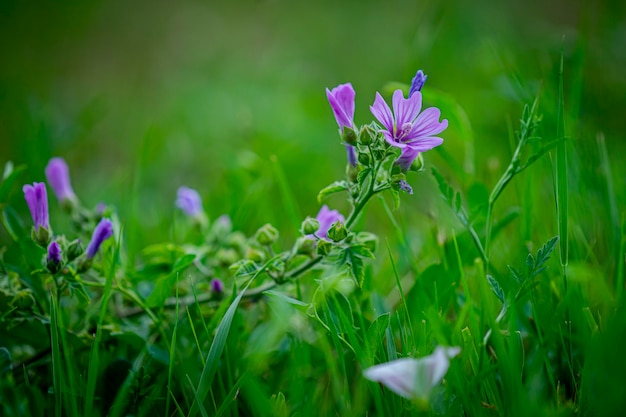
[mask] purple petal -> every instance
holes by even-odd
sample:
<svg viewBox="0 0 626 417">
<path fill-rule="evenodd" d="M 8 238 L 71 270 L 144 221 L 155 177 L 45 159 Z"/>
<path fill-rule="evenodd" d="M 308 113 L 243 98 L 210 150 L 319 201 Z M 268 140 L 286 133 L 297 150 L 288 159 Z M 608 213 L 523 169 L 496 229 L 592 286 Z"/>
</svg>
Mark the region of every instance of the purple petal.
<svg viewBox="0 0 626 417">
<path fill-rule="evenodd" d="M 340 214 L 337 210 L 331 210 L 324 204 L 316 217 L 320 225 L 316 233 L 316 235 L 322 238 L 326 238 L 328 231 L 333 224 L 338 221 L 345 222 L 344 216 Z"/>
<path fill-rule="evenodd" d="M 414 148 L 409 146 L 402 149 L 401 155 L 394 163 L 399 166 L 403 171 L 407 171 L 410 167 L 414 159 L 419 155 L 420 151 Z"/>
<path fill-rule="evenodd" d="M 66 200 L 75 200 L 76 197 L 71 186 L 69 174 L 69 169 L 65 161 L 61 158 L 56 157 L 51 159 L 45 169 L 45 174 L 48 182 L 52 188 L 58 200 L 62 202 Z"/>
<path fill-rule="evenodd" d="M 355 167 L 357 164 L 357 159 L 356 152 L 354 147 L 348 144 L 346 144 L 346 148 L 348 161 L 349 162 L 351 166 Z"/>
<path fill-rule="evenodd" d="M 375 100 L 372 106 L 370 106 L 370 110 L 375 117 L 389 132 L 393 133 L 394 127 L 394 121 L 393 116 L 389 107 L 380 94 L 377 91 Z"/>
<path fill-rule="evenodd" d="M 341 130 L 345 127 L 353 128 L 353 123 L 355 108 L 355 91 L 350 83 L 341 84 L 331 90 L 326 89 L 327 97 L 330 104 L 336 120 Z"/>
<path fill-rule="evenodd" d="M 416 93 L 408 99 L 404 98 L 402 91 L 398 89 L 394 92 L 392 100 L 395 118 L 396 130 L 400 130 L 403 125 L 407 123 L 412 123 L 419 113 L 421 109 L 422 98 L 419 92 Z"/>
<path fill-rule="evenodd" d="M 57 264 L 61 262 L 61 248 L 58 242 L 54 241 L 52 241 L 49 245 L 47 249 L 47 260 L 53 262 Z"/>
<path fill-rule="evenodd" d="M 188 187 L 182 186 L 177 189 L 177 198 L 175 203 L 177 207 L 184 211 L 187 216 L 193 217 L 197 216 L 201 214 L 203 210 L 201 198 L 197 191 Z"/>
<path fill-rule="evenodd" d="M 418 70 L 415 76 L 412 80 L 411 86 L 409 92 L 409 97 L 411 97 L 415 92 L 419 92 L 422 88 L 426 81 L 427 77 L 422 71 L 423 70 Z"/>
<path fill-rule="evenodd" d="M 112 222 L 108 219 L 102 218 L 94 230 L 91 240 L 86 250 L 86 255 L 88 259 L 93 258 L 98 251 L 103 242 L 107 239 L 112 236 L 113 232 L 113 227 Z"/>
<path fill-rule="evenodd" d="M 433 148 L 442 144 L 443 143 L 443 139 L 439 137 L 421 137 L 412 142 L 408 143 L 408 147 L 419 153 L 427 151 Z"/>
<path fill-rule="evenodd" d="M 441 114 L 439 109 L 435 107 L 431 107 L 424 110 L 417 118 L 410 133 L 409 137 L 432 136 L 442 132 L 448 127 L 448 121 L 445 119 L 439 122 L 440 114 Z"/>
<path fill-rule="evenodd" d="M 23 190 L 27 204 L 33 220 L 36 231 L 41 227 L 49 230 L 49 219 L 46 187 L 44 183 L 38 183 L 36 182 L 31 185 L 24 185 Z"/>
</svg>

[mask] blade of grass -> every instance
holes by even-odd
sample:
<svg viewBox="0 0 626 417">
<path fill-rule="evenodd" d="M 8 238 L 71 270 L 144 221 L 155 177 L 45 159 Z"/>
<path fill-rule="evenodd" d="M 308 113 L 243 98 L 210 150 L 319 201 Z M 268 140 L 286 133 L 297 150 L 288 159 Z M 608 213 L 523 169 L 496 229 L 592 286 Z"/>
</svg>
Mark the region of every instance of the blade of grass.
<svg viewBox="0 0 626 417">
<path fill-rule="evenodd" d="M 55 403 L 55 417 L 63 417 L 62 410 L 63 398 L 62 394 L 63 390 L 62 385 L 62 364 L 60 352 L 60 346 L 58 334 L 58 323 L 57 312 L 56 295 L 53 290 L 50 294 L 50 314 L 51 338 L 52 360 L 53 384 Z"/>
<path fill-rule="evenodd" d="M 174 367 L 176 347 L 177 338 L 177 334 L 179 319 L 179 303 L 178 305 L 179 293 L 178 278 L 177 276 L 176 285 L 176 301 L 177 301 L 175 309 L 175 319 L 171 342 L 170 346 L 167 383 L 167 388 L 171 393 L 173 371 Z M 169 413 L 170 405 L 170 396 L 168 395 L 166 399 L 166 404 L 164 412 L 165 417 L 168 417 Z"/>
<path fill-rule="evenodd" d="M 197 392 L 188 415 L 188 417 L 192 417 L 196 416 L 205 399 L 209 393 L 213 379 L 217 370 L 219 360 L 223 352 L 233 319 L 239 303 L 247 289 L 257 276 L 264 272 L 271 263 L 275 261 L 276 256 L 265 263 L 252 277 L 238 295 L 232 302 L 218 326 L 216 334 L 210 348 L 206 364 L 203 368 L 196 392 Z"/>
<path fill-rule="evenodd" d="M 568 263 L 568 186 L 567 155 L 566 141 L 559 141 L 556 147 L 556 183 L 557 217 L 560 240 L 559 244 L 560 250 L 560 261 L 563 269 L 564 281 L 564 288 L 567 289 L 567 278 L 566 271 Z M 559 140 L 565 137 L 563 81 L 563 51 L 560 58 L 559 74 L 558 100 L 557 109 L 557 126 L 556 139 Z"/>
</svg>

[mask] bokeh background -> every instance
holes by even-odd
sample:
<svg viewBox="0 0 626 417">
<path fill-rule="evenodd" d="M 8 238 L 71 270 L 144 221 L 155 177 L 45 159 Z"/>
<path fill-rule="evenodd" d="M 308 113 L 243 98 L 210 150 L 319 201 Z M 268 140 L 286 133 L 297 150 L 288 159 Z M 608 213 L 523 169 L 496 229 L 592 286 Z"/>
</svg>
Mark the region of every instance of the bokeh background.
<svg viewBox="0 0 626 417">
<path fill-rule="evenodd" d="M 437 152 L 426 153 L 427 164 L 436 166 L 464 191 L 477 181 L 491 188 L 510 160 L 513 142 L 511 132 L 517 128 L 523 107 L 540 92 L 540 112 L 546 116 L 542 134 L 554 136 L 559 56 L 564 55 L 566 127 L 572 153 L 572 215 L 604 260 L 611 257 L 602 250 L 602 240 L 610 234 L 593 218 L 610 216 L 599 166 L 598 133 L 605 136 L 619 206 L 624 200 L 624 98 L 626 94 L 626 6 L 621 1 L 540 1 L 494 2 L 482 0 L 444 2 L 426 1 L 188 1 L 28 1 L 6 0 L 0 2 L 0 160 L 29 165 L 23 182 L 43 180 L 43 168 L 51 156 L 63 156 L 70 164 L 74 188 L 82 201 L 94 206 L 101 201 L 115 205 L 126 224 L 131 250 L 169 238 L 177 186 L 186 185 L 200 190 L 211 219 L 225 212 L 231 216 L 236 227 L 250 234 L 267 221 L 279 226 L 286 241 L 296 236 L 295 221 L 320 210 L 315 196 L 322 187 L 344 175 L 345 155 L 324 89 L 349 81 L 357 91 L 356 123 L 369 123 L 374 95 L 389 82 L 408 83 L 419 67 L 429 75 L 426 88 L 450 98 L 467 117 L 465 127 L 452 118 L 444 143 L 448 158 Z M 429 173 L 409 177 L 416 193 L 405 198 L 397 215 L 403 227 L 418 229 L 441 211 L 440 198 Z M 537 176 L 524 179 L 538 181 L 534 210 L 539 217 L 554 218 L 550 159 L 543 159 Z M 382 205 L 375 203 L 370 206 L 366 227 L 383 235 L 393 235 Z M 545 239 L 556 234 L 556 223 L 549 221 L 536 226 L 545 229 L 521 238 Z M 340 196 L 327 202 L 347 213 L 348 207 Z M 505 193 L 503 206 L 519 204 L 515 193 Z M 15 192 L 13 203 L 27 214 L 21 193 Z M 285 201 L 284 185 L 290 187 L 291 203 Z M 51 214 L 62 223 L 58 208 Z M 463 170 L 455 170 L 450 156 Z M 581 187 L 586 193 L 576 200 Z"/>
</svg>

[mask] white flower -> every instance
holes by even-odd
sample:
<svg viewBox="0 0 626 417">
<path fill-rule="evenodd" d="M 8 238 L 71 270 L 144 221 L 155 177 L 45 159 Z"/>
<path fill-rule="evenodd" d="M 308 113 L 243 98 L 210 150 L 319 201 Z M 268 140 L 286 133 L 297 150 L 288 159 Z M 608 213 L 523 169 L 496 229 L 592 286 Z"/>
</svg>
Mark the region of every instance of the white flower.
<svg viewBox="0 0 626 417">
<path fill-rule="evenodd" d="M 459 354 L 461 350 L 460 347 L 446 347 L 438 346 L 432 355 L 418 359 L 408 358 L 404 358 L 381 364 L 369 368 L 364 371 L 364 375 L 367 379 L 384 384 L 390 389 L 396 393 L 406 398 L 427 400 L 433 388 L 439 384 L 448 370 L 451 358 Z"/>
</svg>

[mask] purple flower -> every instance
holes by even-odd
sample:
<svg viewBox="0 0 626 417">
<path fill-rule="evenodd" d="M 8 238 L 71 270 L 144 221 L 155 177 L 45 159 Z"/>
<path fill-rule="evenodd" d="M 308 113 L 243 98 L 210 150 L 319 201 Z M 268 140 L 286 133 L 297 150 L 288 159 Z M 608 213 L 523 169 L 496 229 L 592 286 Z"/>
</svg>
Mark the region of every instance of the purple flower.
<svg viewBox="0 0 626 417">
<path fill-rule="evenodd" d="M 224 289 L 224 285 L 222 281 L 219 279 L 212 279 L 210 283 L 210 287 L 211 291 L 215 293 L 220 294 L 222 293 Z"/>
<path fill-rule="evenodd" d="M 327 97 L 342 135 L 344 131 L 344 126 L 350 129 L 354 129 L 353 122 L 355 110 L 355 91 L 350 83 L 341 84 L 331 90 L 326 88 Z M 357 161 L 354 147 L 350 144 L 346 144 L 346 148 L 348 160 L 352 166 L 356 166 Z"/>
<path fill-rule="evenodd" d="M 45 174 L 48 182 L 52 188 L 58 200 L 61 202 L 69 201 L 74 202 L 76 201 L 76 196 L 74 193 L 70 182 L 69 171 L 67 164 L 62 158 L 57 157 L 51 159 L 45 169 Z"/>
<path fill-rule="evenodd" d="M 389 144 L 401 149 L 401 155 L 395 163 L 405 170 L 409 168 L 412 162 L 420 153 L 440 145 L 444 140 L 436 136 L 447 128 L 448 123 L 445 119 L 439 122 L 440 110 L 435 107 L 427 108 L 420 114 L 422 102 L 422 94 L 418 91 L 414 92 L 408 99 L 404 98 L 402 91 L 398 89 L 394 92 L 392 100 L 393 108 L 393 113 L 380 94 L 376 92 L 376 99 L 370 108 L 372 113 L 385 128 L 380 130 Z"/>
<path fill-rule="evenodd" d="M 56 265 L 58 265 L 61 261 L 61 248 L 58 242 L 54 241 L 52 241 L 49 245 L 47 249 L 47 259 L 48 263 L 52 263 Z"/>
<path fill-rule="evenodd" d="M 94 230 L 91 240 L 86 250 L 86 255 L 87 259 L 93 258 L 98 251 L 103 242 L 110 237 L 113 233 L 113 227 L 112 223 L 109 219 L 103 218 L 99 222 Z"/>
<path fill-rule="evenodd" d="M 411 86 L 409 92 L 409 98 L 416 92 L 421 91 L 422 88 L 426 81 L 427 77 L 423 72 L 422 70 L 418 70 L 415 76 L 412 80 Z"/>
<path fill-rule="evenodd" d="M 37 234 L 40 228 L 49 230 L 49 219 L 47 195 L 46 187 L 44 183 L 38 183 L 36 182 L 31 185 L 24 185 L 23 190 L 27 204 L 31 213 L 34 224 L 35 231 Z"/>
<path fill-rule="evenodd" d="M 183 186 L 178 188 L 177 195 L 176 206 L 185 212 L 188 216 L 193 217 L 198 217 L 202 215 L 203 211 L 202 202 L 200 196 L 196 190 Z"/>
<path fill-rule="evenodd" d="M 319 228 L 315 234 L 321 238 L 326 238 L 328 231 L 335 222 L 339 221 L 343 223 L 345 220 L 344 216 L 336 210 L 331 210 L 324 204 L 316 217 L 319 223 Z"/>
</svg>

